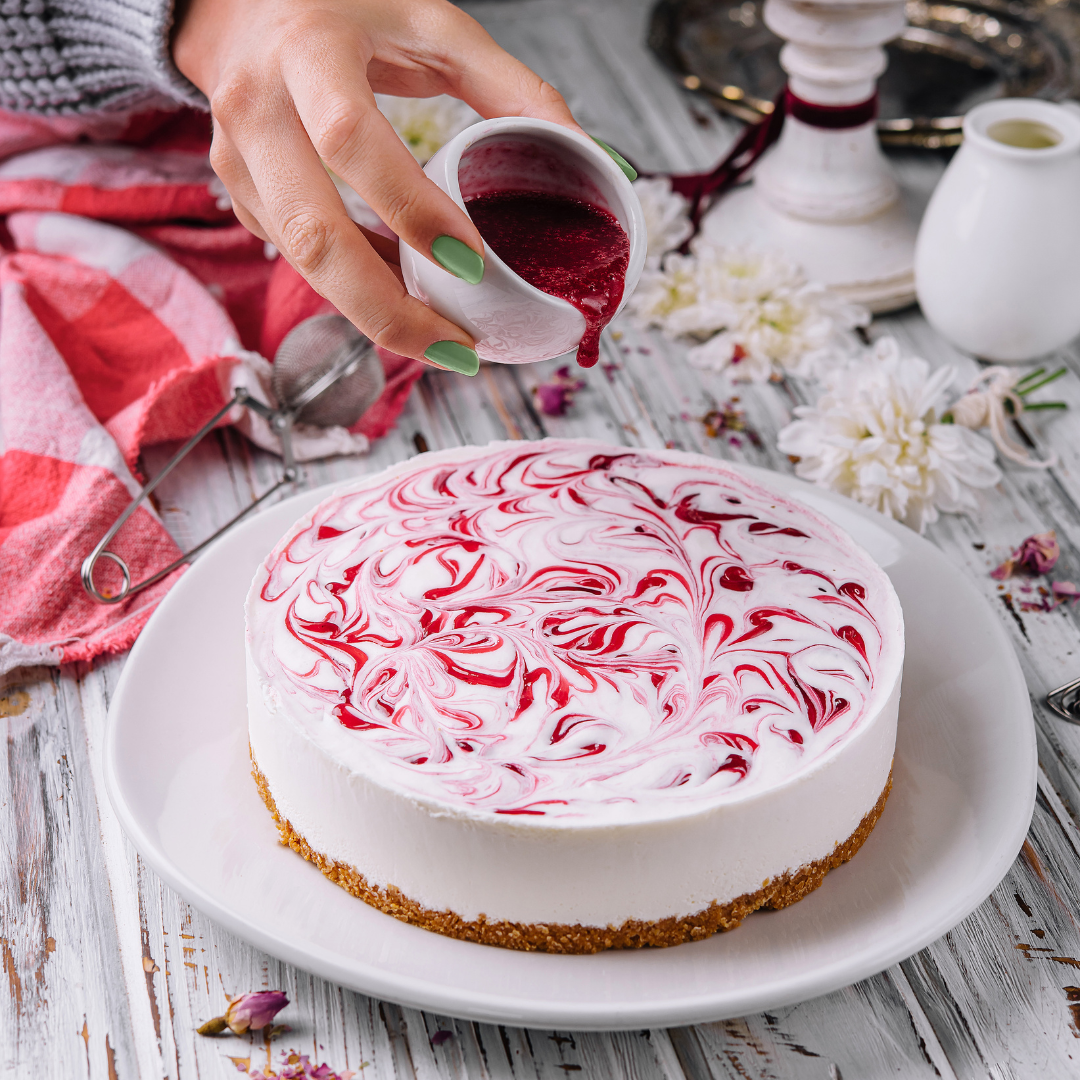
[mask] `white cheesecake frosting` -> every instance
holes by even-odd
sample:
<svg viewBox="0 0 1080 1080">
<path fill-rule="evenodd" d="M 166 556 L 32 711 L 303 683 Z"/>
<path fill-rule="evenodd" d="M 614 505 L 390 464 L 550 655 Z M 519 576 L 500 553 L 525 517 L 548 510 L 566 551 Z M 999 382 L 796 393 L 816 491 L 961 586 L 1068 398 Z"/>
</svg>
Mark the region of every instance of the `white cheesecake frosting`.
<svg viewBox="0 0 1080 1080">
<path fill-rule="evenodd" d="M 544 440 L 426 454 L 338 491 L 294 526 L 257 572 L 246 606 L 251 750 L 281 814 L 315 851 L 355 869 L 377 888 L 394 887 L 423 908 L 475 919 L 602 926 L 687 915 L 758 889 L 771 878 L 825 857 L 856 830 L 888 783 L 904 650 L 901 608 L 886 576 L 850 538 L 802 504 L 768 490 L 726 464 L 679 452 L 630 450 L 579 440 Z"/>
</svg>

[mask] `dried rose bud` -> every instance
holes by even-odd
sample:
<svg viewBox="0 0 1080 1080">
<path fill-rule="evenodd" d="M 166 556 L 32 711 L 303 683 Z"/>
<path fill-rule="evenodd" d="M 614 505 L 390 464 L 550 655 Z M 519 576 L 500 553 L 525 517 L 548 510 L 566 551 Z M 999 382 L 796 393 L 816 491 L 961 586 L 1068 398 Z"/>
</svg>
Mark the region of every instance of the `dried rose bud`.
<svg viewBox="0 0 1080 1080">
<path fill-rule="evenodd" d="M 283 992 L 275 991 L 264 991 L 244 994 L 231 1000 L 224 1015 L 207 1021 L 197 1029 L 198 1034 L 209 1036 L 223 1034 L 227 1029 L 240 1036 L 250 1030 L 258 1030 L 267 1027 L 273 1020 L 277 1013 L 287 1005 L 289 1000 Z"/>
<path fill-rule="evenodd" d="M 269 1025 L 277 1014 L 288 1004 L 289 1000 L 282 991 L 263 991 L 244 994 L 230 1001 L 224 1018 L 229 1028 L 234 1034 L 241 1035 L 250 1030 L 259 1030 Z"/>
<path fill-rule="evenodd" d="M 1060 555 L 1060 550 L 1054 530 L 1045 533 L 1033 535 L 1025 539 L 1013 554 L 990 573 L 995 580 L 1004 580 L 1017 574 L 1039 575 L 1048 573 L 1054 568 Z"/>
</svg>

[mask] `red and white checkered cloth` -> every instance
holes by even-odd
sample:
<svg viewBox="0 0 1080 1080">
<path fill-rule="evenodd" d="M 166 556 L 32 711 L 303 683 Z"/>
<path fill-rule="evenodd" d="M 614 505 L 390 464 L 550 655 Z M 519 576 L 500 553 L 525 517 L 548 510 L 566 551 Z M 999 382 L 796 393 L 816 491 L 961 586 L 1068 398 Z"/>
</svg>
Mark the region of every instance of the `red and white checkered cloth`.
<svg viewBox="0 0 1080 1080">
<path fill-rule="evenodd" d="M 190 437 L 242 384 L 265 395 L 271 358 L 288 330 L 309 315 L 332 309 L 281 259 L 267 260 L 263 243 L 238 224 L 208 163 L 209 121 L 203 113 L 183 112 L 91 121 L 0 115 L 0 237 L 0 672 L 25 665 L 83 660 L 128 648 L 179 572 L 116 606 L 97 605 L 85 593 L 80 582 L 80 564 L 139 490 L 138 461 L 143 446 Z M 299 457 L 361 450 L 391 427 L 422 367 L 414 361 L 382 352 L 388 389 L 352 430 L 300 433 Z M 180 554 L 151 507 L 143 504 L 111 544 L 139 581 Z M 257 443 L 277 449 L 269 427 L 239 408 L 240 425 Z M 107 580 L 108 562 L 99 564 L 100 580 Z"/>
</svg>

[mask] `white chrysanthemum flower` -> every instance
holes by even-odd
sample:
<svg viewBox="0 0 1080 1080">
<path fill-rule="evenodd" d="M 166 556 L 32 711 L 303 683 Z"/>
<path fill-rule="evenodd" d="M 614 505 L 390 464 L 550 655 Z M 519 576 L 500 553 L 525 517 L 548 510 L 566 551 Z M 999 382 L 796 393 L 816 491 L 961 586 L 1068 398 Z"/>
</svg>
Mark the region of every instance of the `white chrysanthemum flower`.
<svg viewBox="0 0 1080 1080">
<path fill-rule="evenodd" d="M 659 267 L 664 255 L 678 249 L 694 230 L 689 217 L 689 203 L 687 199 L 672 191 L 670 179 L 660 178 L 641 178 L 634 182 L 634 189 L 640 201 L 647 229 L 647 247 L 646 266 L 653 270 Z"/>
<path fill-rule="evenodd" d="M 686 337 L 704 340 L 726 327 L 736 316 L 735 306 L 721 294 L 707 295 L 702 285 L 699 263 L 696 254 L 684 255 L 672 253 L 665 257 L 662 268 L 645 268 L 628 305 L 629 312 L 640 325 L 657 327 L 671 338 Z"/>
<path fill-rule="evenodd" d="M 479 120 L 480 116 L 467 104 L 453 97 L 442 95 L 426 98 L 410 98 L 376 94 L 375 98 L 379 109 L 389 121 L 417 161 L 423 165 L 448 141 L 467 127 Z"/>
<path fill-rule="evenodd" d="M 994 486 L 1001 478 L 992 444 L 973 431 L 955 424 L 942 424 L 937 419 L 944 411 L 944 396 L 956 373 L 950 366 L 932 373 L 926 360 L 902 357 L 895 339 L 883 338 L 866 357 L 832 371 L 826 380 L 826 390 L 815 406 L 795 408 L 796 419 L 778 433 L 778 449 L 800 459 L 794 468 L 797 475 L 850 497 L 896 519 L 921 532 L 938 517 L 938 511 L 956 512 L 978 508 L 974 490 Z"/>
<path fill-rule="evenodd" d="M 858 345 L 851 331 L 865 322 L 864 313 L 853 305 L 846 304 L 820 285 L 805 284 L 797 288 L 780 287 L 756 300 L 748 300 L 736 305 L 736 316 L 726 330 L 688 353 L 688 362 L 699 368 L 727 373 L 740 381 L 763 382 L 776 372 L 817 378 L 855 354 Z"/>
<path fill-rule="evenodd" d="M 721 247 L 701 238 L 692 243 L 690 255 L 669 254 L 660 266 L 646 270 L 628 308 L 639 324 L 658 327 L 671 337 L 688 337 L 701 343 L 687 353 L 691 365 L 724 373 L 738 380 L 761 382 L 776 374 L 819 375 L 854 355 L 858 346 L 853 330 L 870 322 L 865 309 L 845 301 L 822 286 L 808 283 L 800 270 L 779 254 Z"/>
<path fill-rule="evenodd" d="M 693 250 L 699 261 L 702 285 L 709 293 L 722 292 L 733 301 L 741 303 L 762 303 L 780 291 L 789 291 L 805 284 L 805 278 L 800 268 L 778 252 L 758 251 L 743 247 L 728 248 L 701 236 L 694 243 Z"/>
</svg>

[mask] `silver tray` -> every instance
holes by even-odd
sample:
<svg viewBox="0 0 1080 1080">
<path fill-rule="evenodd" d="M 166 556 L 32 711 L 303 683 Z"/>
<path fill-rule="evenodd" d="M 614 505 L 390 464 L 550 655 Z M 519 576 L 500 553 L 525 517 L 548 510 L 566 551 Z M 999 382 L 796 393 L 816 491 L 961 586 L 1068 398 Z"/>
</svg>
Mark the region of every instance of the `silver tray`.
<svg viewBox="0 0 1080 1080">
<path fill-rule="evenodd" d="M 1026 96 L 1057 100 L 1080 95 L 1080 9 L 1075 0 L 1045 0 L 1029 4 L 999 0 L 967 4 L 910 0 L 905 7 L 909 25 L 900 38 L 886 46 L 890 64 L 879 85 L 880 100 L 879 135 L 884 144 L 934 148 L 958 145 L 965 112 L 980 101 L 1001 97 Z M 763 0 L 660 0 L 651 14 L 649 46 L 689 89 L 703 92 L 722 110 L 750 123 L 769 113 L 785 78 L 777 57 L 782 43 L 761 21 Z"/>
</svg>

